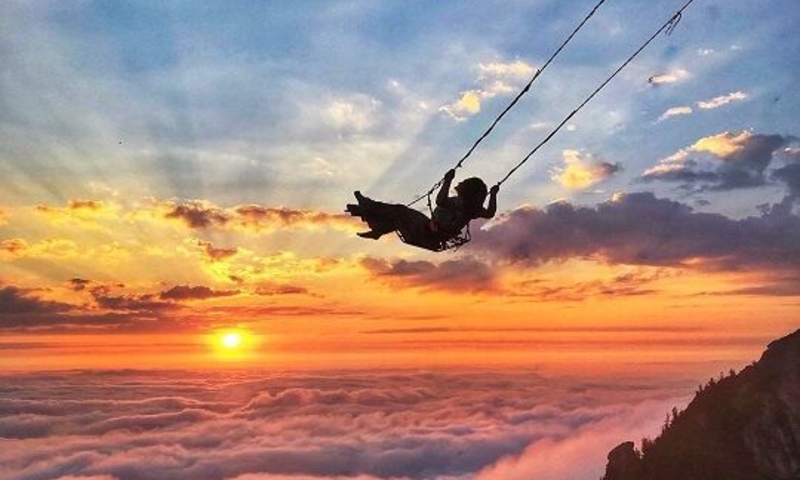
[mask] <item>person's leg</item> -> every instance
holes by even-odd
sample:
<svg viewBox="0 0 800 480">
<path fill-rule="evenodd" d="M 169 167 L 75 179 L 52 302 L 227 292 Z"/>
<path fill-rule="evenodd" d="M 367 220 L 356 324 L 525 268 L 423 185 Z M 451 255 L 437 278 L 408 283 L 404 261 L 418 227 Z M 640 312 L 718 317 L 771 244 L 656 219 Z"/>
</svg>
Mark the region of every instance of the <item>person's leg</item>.
<svg viewBox="0 0 800 480">
<path fill-rule="evenodd" d="M 353 216 L 357 217 L 361 217 L 362 215 L 363 210 L 360 205 L 352 204 L 347 204 L 345 211 L 346 213 L 350 213 L 352 217 Z"/>
<path fill-rule="evenodd" d="M 405 206 L 400 216 L 397 229 L 405 242 L 412 245 L 429 250 L 435 251 L 439 251 L 441 242 L 438 236 L 430 228 L 430 219 L 423 213 Z"/>
<path fill-rule="evenodd" d="M 386 234 L 394 232 L 397 227 L 397 218 L 399 218 L 407 207 L 395 204 L 390 204 L 373 200 L 363 196 L 358 192 L 354 193 L 359 202 L 359 205 L 347 204 L 347 210 L 351 215 L 361 217 L 364 222 L 370 227 L 370 231 L 358 233 L 359 237 L 366 238 L 377 239 Z"/>
<path fill-rule="evenodd" d="M 364 196 L 357 190 L 354 194 L 358 201 L 358 205 L 349 204 L 347 211 L 356 216 L 360 216 L 371 229 L 370 231 L 358 233 L 359 237 L 377 239 L 388 233 L 398 231 L 406 243 L 430 250 L 438 250 L 441 240 L 428 228 L 430 220 L 426 215 L 403 204 L 391 204 L 374 200 Z"/>
</svg>

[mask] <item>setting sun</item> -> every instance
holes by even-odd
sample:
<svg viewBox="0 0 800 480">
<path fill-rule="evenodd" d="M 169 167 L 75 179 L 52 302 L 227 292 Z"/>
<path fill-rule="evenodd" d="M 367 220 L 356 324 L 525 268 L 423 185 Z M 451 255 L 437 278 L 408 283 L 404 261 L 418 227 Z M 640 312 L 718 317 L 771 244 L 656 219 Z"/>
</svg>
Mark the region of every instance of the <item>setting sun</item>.
<svg viewBox="0 0 800 480">
<path fill-rule="evenodd" d="M 686 480 L 800 477 L 800 78 L 800 7 L 800 0 L 381 1 L 0 1 L 0 182 L 0 480 L 601 480 Z M 789 336 L 797 350 L 776 355 L 774 346 Z M 773 470 L 754 473 L 752 461 Z"/>
<path fill-rule="evenodd" d="M 242 343 L 242 335 L 237 332 L 231 332 L 229 333 L 223 334 L 220 340 L 220 344 L 225 348 L 230 349 L 235 349 L 240 347 Z"/>
<path fill-rule="evenodd" d="M 208 338 L 209 344 L 215 357 L 220 360 L 229 361 L 233 360 L 240 361 L 251 357 L 255 352 L 255 348 L 257 343 L 256 338 L 251 332 L 240 329 L 226 329 L 213 332 Z"/>
</svg>

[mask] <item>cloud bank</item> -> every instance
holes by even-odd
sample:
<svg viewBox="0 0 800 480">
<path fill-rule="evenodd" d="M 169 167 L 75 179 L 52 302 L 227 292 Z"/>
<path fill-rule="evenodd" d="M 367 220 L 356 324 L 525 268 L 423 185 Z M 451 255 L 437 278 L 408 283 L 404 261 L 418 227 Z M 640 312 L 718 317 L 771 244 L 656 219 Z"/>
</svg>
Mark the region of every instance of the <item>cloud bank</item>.
<svg viewBox="0 0 800 480">
<path fill-rule="evenodd" d="M 769 179 L 767 169 L 775 159 L 777 153 L 795 141 L 793 137 L 771 134 L 759 134 L 748 131 L 743 131 L 738 133 L 728 132 L 701 138 L 688 148 L 683 149 L 664 159 L 657 165 L 645 171 L 641 179 L 645 181 L 658 181 L 678 183 L 683 188 L 691 191 L 704 190 L 727 191 L 736 189 L 757 187 L 766 185 Z M 711 157 L 711 162 L 702 162 L 693 156 L 697 154 L 705 154 Z M 791 184 L 793 176 L 777 177 Z"/>
<path fill-rule="evenodd" d="M 619 194 L 595 207 L 580 207 L 564 202 L 553 203 L 545 208 L 521 207 L 501 216 L 494 225 L 473 238 L 472 247 L 496 258 L 529 264 L 538 264 L 575 258 L 588 258 L 616 264 L 666 266 L 696 269 L 717 269 L 735 271 L 742 269 L 764 269 L 772 271 L 797 271 L 800 267 L 800 217 L 792 213 L 790 204 L 778 204 L 766 209 L 761 216 L 737 220 L 718 214 L 696 212 L 685 204 L 655 197 L 652 193 Z"/>
<path fill-rule="evenodd" d="M 511 472 L 502 478 L 517 478 L 534 464 L 545 465 L 573 480 L 595 480 L 602 471 L 606 452 L 620 436 L 652 434 L 657 427 L 651 420 L 676 403 L 686 386 L 658 386 L 644 381 L 613 384 L 545 379 L 532 372 L 506 373 L 412 373 L 408 372 L 256 375 L 244 372 L 210 373 L 120 371 L 6 375 L 0 389 L 0 433 L 5 447 L 0 451 L 0 477 L 10 480 L 89 478 L 124 480 L 245 480 L 426 479 L 457 480 L 499 478 L 490 472 Z"/>
</svg>

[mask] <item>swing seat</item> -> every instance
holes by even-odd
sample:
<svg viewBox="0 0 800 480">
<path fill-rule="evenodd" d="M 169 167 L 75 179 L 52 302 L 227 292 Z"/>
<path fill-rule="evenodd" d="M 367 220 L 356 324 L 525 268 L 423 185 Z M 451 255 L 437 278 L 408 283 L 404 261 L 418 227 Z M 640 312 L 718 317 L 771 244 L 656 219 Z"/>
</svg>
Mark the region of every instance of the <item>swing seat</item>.
<svg viewBox="0 0 800 480">
<path fill-rule="evenodd" d="M 450 250 L 456 251 L 464 245 L 471 241 L 471 234 L 469 228 L 469 223 L 466 228 L 454 235 L 441 235 L 437 242 L 415 242 L 410 238 L 404 236 L 401 229 L 396 230 L 397 236 L 403 243 L 438 253 Z"/>
</svg>

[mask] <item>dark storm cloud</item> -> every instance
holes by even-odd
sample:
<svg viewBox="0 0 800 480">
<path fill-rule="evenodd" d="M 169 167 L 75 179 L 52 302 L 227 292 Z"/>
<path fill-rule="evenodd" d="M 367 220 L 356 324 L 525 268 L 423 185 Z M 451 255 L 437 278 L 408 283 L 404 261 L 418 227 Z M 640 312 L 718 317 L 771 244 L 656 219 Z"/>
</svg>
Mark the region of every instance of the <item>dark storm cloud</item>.
<svg viewBox="0 0 800 480">
<path fill-rule="evenodd" d="M 432 262 L 400 260 L 393 261 L 368 257 L 361 261 L 361 265 L 377 278 L 393 285 L 417 286 L 440 290 L 455 291 L 477 291 L 490 290 L 495 287 L 496 275 L 490 266 L 472 258 L 464 258 L 453 260 L 447 260 L 437 264 Z"/>
<path fill-rule="evenodd" d="M 334 480 L 340 477 L 386 479 L 467 479 L 542 442 L 555 447 L 563 438 L 611 430 L 608 448 L 588 443 L 597 450 L 596 471 L 602 472 L 603 454 L 618 437 L 642 428 L 643 417 L 657 417 L 689 386 L 622 382 L 606 383 L 544 379 L 530 371 L 516 373 L 496 372 L 475 373 L 343 372 L 316 374 L 267 374 L 212 372 L 141 372 L 125 371 L 5 375 L 0 386 L 0 436 L 6 439 L 0 454 L 0 477 L 15 480 L 107 475 L 118 480 L 221 480 L 251 474 L 260 479 L 282 479 L 290 475 Z"/>
<path fill-rule="evenodd" d="M 683 188 L 694 191 L 699 190 L 709 190 L 724 191 L 762 186 L 768 183 L 767 169 L 773 161 L 776 153 L 797 139 L 781 135 L 753 134 L 745 131 L 737 135 L 727 132 L 715 136 L 703 138 L 687 150 L 682 152 L 683 156 L 703 152 L 709 153 L 718 160 L 710 167 L 703 167 L 696 159 L 686 158 L 678 161 L 674 159 L 662 161 L 661 165 L 647 171 L 641 178 L 645 181 L 662 181 L 680 183 Z"/>
<path fill-rule="evenodd" d="M 800 268 L 800 219 L 785 202 L 771 206 L 760 216 L 735 220 L 719 214 L 696 212 L 689 206 L 674 201 L 656 198 L 652 193 L 633 193 L 616 197 L 595 207 L 578 207 L 565 202 L 552 204 L 544 208 L 522 207 L 502 216 L 492 228 L 475 235 L 471 247 L 504 260 L 534 264 L 578 258 L 597 259 L 615 264 L 644 265 L 734 270 L 744 268 L 780 270 Z"/>
</svg>

